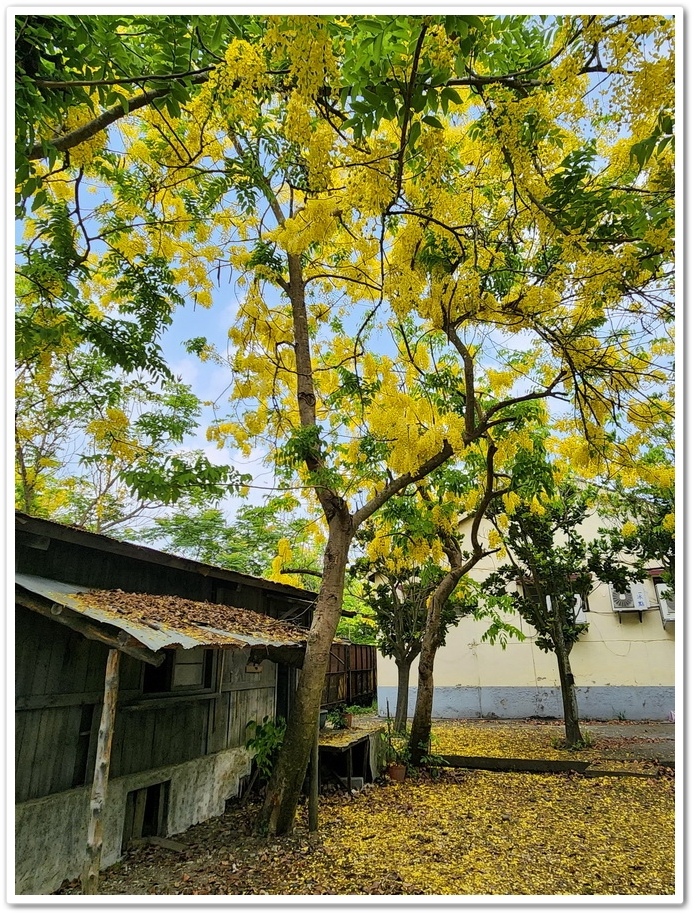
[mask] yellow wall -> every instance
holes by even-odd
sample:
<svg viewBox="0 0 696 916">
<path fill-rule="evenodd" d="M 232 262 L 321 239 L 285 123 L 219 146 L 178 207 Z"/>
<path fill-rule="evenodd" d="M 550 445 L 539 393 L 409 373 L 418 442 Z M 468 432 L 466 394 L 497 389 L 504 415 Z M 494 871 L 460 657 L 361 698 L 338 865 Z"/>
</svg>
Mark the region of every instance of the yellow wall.
<svg viewBox="0 0 696 916">
<path fill-rule="evenodd" d="M 675 680 L 674 623 L 663 624 L 653 580 L 649 579 L 644 583 L 650 607 L 642 613 L 642 622 L 636 612 L 623 612 L 620 619 L 612 606 L 609 587 L 597 582 L 589 597 L 588 630 L 573 647 L 570 659 L 577 688 L 669 688 L 662 694 L 666 698 L 672 697 Z M 499 694 L 498 688 L 556 688 L 559 683 L 555 656 L 535 647 L 532 628 L 517 615 L 509 619 L 527 636 L 522 643 L 512 637 L 505 648 L 481 642 L 488 623 L 465 618 L 448 633 L 445 646 L 438 650 L 434 673 L 435 688 L 453 696 L 452 688 L 491 688 Z M 393 698 L 393 690 L 398 682 L 396 668 L 390 659 L 378 659 L 378 682 L 382 696 Z M 471 573 L 480 582 L 503 561 L 491 555 Z M 410 684 L 412 692 L 417 684 L 417 660 L 412 667 Z M 586 534 L 591 538 L 596 529 L 596 521 L 591 521 Z M 622 690 L 621 697 L 629 696 L 629 691 Z M 596 697 L 606 691 L 594 690 Z"/>
</svg>

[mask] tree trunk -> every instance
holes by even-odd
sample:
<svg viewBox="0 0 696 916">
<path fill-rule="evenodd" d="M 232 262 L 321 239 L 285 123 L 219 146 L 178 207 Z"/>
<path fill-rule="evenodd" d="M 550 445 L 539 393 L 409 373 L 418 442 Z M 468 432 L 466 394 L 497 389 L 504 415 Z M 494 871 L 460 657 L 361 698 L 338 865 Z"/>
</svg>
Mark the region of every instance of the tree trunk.
<svg viewBox="0 0 696 916">
<path fill-rule="evenodd" d="M 561 611 L 554 600 L 552 607 L 552 614 L 554 633 L 554 647 L 558 668 L 564 715 L 566 747 L 580 746 L 583 742 L 579 721 L 579 716 L 573 676 L 570 664 L 569 652 L 563 634 L 562 622 L 560 617 Z"/>
<path fill-rule="evenodd" d="M 308 824 L 310 832 L 315 833 L 318 831 L 318 806 L 320 774 L 319 769 L 319 751 L 318 747 L 319 737 L 319 717 L 317 717 L 311 751 L 310 760 L 309 790 L 308 811 Z"/>
<path fill-rule="evenodd" d="M 104 701 L 101 716 L 96 755 L 95 769 L 91 794 L 86 859 L 81 878 L 82 894 L 87 895 L 97 894 L 103 841 L 103 814 L 106 801 L 116 706 L 118 692 L 120 652 L 116 649 L 111 649 L 107 658 L 105 678 Z"/>
<path fill-rule="evenodd" d="M 433 675 L 435 656 L 441 640 L 441 623 L 442 609 L 462 578 L 480 559 L 481 553 L 479 545 L 475 541 L 475 550 L 465 563 L 452 569 L 439 584 L 431 597 L 423 633 L 418 671 L 418 689 L 409 743 L 409 760 L 415 766 L 419 765 L 429 750 L 431 731 L 434 688 Z M 457 545 L 456 550 L 461 562 L 461 553 Z"/>
<path fill-rule="evenodd" d="M 412 657 L 408 656 L 405 658 L 396 660 L 398 675 L 397 700 L 394 721 L 394 732 L 401 733 L 406 730 L 408 710 L 408 696 L 410 672 L 412 661 Z"/>
<path fill-rule="evenodd" d="M 329 536 L 325 552 L 322 582 L 307 643 L 305 656 L 279 757 L 270 781 L 261 815 L 261 827 L 273 835 L 282 835 L 292 831 L 297 806 L 315 734 L 331 647 L 340 618 L 348 553 L 353 533 L 352 525 L 344 519 L 342 524 L 334 517 L 329 528 Z"/>
<path fill-rule="evenodd" d="M 434 662 L 439 640 L 441 610 L 444 602 L 436 592 L 432 598 L 426 619 L 418 668 L 418 687 L 409 743 L 409 758 L 411 763 L 416 766 L 420 764 L 423 756 L 428 753 L 431 729 L 434 688 L 433 677 Z"/>
</svg>

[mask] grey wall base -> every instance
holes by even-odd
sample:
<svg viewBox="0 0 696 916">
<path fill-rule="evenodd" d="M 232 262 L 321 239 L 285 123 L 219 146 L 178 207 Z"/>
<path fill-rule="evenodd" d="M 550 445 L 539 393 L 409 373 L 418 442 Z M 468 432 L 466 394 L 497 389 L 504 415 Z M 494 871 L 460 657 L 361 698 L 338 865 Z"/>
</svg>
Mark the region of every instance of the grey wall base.
<svg viewBox="0 0 696 916">
<path fill-rule="evenodd" d="M 165 833 L 171 836 L 183 831 L 192 825 L 224 813 L 226 799 L 238 794 L 239 779 L 250 772 L 251 756 L 244 748 L 234 748 L 185 763 L 125 776 L 114 780 L 108 786 L 104 824 L 104 840 L 101 863 L 104 868 L 120 859 L 127 792 L 170 780 L 170 799 Z M 85 859 L 89 810 L 90 787 L 81 787 L 15 805 L 15 893 L 33 895 L 50 894 L 65 881 L 79 876 Z"/>
<path fill-rule="evenodd" d="M 492 687 L 436 687 L 434 691 L 433 718 L 521 718 L 540 717 L 563 718 L 560 688 Z M 606 686 L 602 687 L 576 687 L 580 718 L 587 719 L 666 720 L 675 707 L 675 692 L 673 687 L 641 687 Z M 391 716 L 395 713 L 397 687 L 378 687 L 378 711 L 381 716 L 387 716 L 387 702 Z M 412 686 L 409 690 L 408 716 L 413 716 L 417 689 Z"/>
</svg>

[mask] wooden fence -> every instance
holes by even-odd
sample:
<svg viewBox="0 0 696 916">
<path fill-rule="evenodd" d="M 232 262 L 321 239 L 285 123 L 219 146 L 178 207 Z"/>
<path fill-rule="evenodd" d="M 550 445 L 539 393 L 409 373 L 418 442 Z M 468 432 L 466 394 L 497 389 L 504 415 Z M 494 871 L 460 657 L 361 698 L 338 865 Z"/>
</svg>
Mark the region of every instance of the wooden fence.
<svg viewBox="0 0 696 916">
<path fill-rule="evenodd" d="M 376 700 L 377 680 L 376 646 L 351 644 L 349 645 L 334 645 L 331 652 L 322 698 L 322 706 L 327 709 L 343 704 L 348 705 L 369 706 Z"/>
</svg>

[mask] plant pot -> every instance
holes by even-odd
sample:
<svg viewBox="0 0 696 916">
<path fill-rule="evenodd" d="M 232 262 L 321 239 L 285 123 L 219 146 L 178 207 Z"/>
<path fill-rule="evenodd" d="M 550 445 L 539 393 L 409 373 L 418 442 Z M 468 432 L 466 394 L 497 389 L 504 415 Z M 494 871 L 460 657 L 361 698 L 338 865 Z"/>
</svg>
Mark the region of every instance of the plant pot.
<svg viewBox="0 0 696 916">
<path fill-rule="evenodd" d="M 398 763 L 389 763 L 387 766 L 387 774 L 392 782 L 404 782 L 406 777 L 406 765 Z"/>
<path fill-rule="evenodd" d="M 324 709 L 320 709 L 320 729 L 324 728 L 326 724 L 328 714 L 328 710 Z"/>
<path fill-rule="evenodd" d="M 353 726 L 353 714 L 349 713 L 346 713 L 344 718 L 345 722 L 345 727 L 348 728 L 352 728 Z"/>
</svg>

